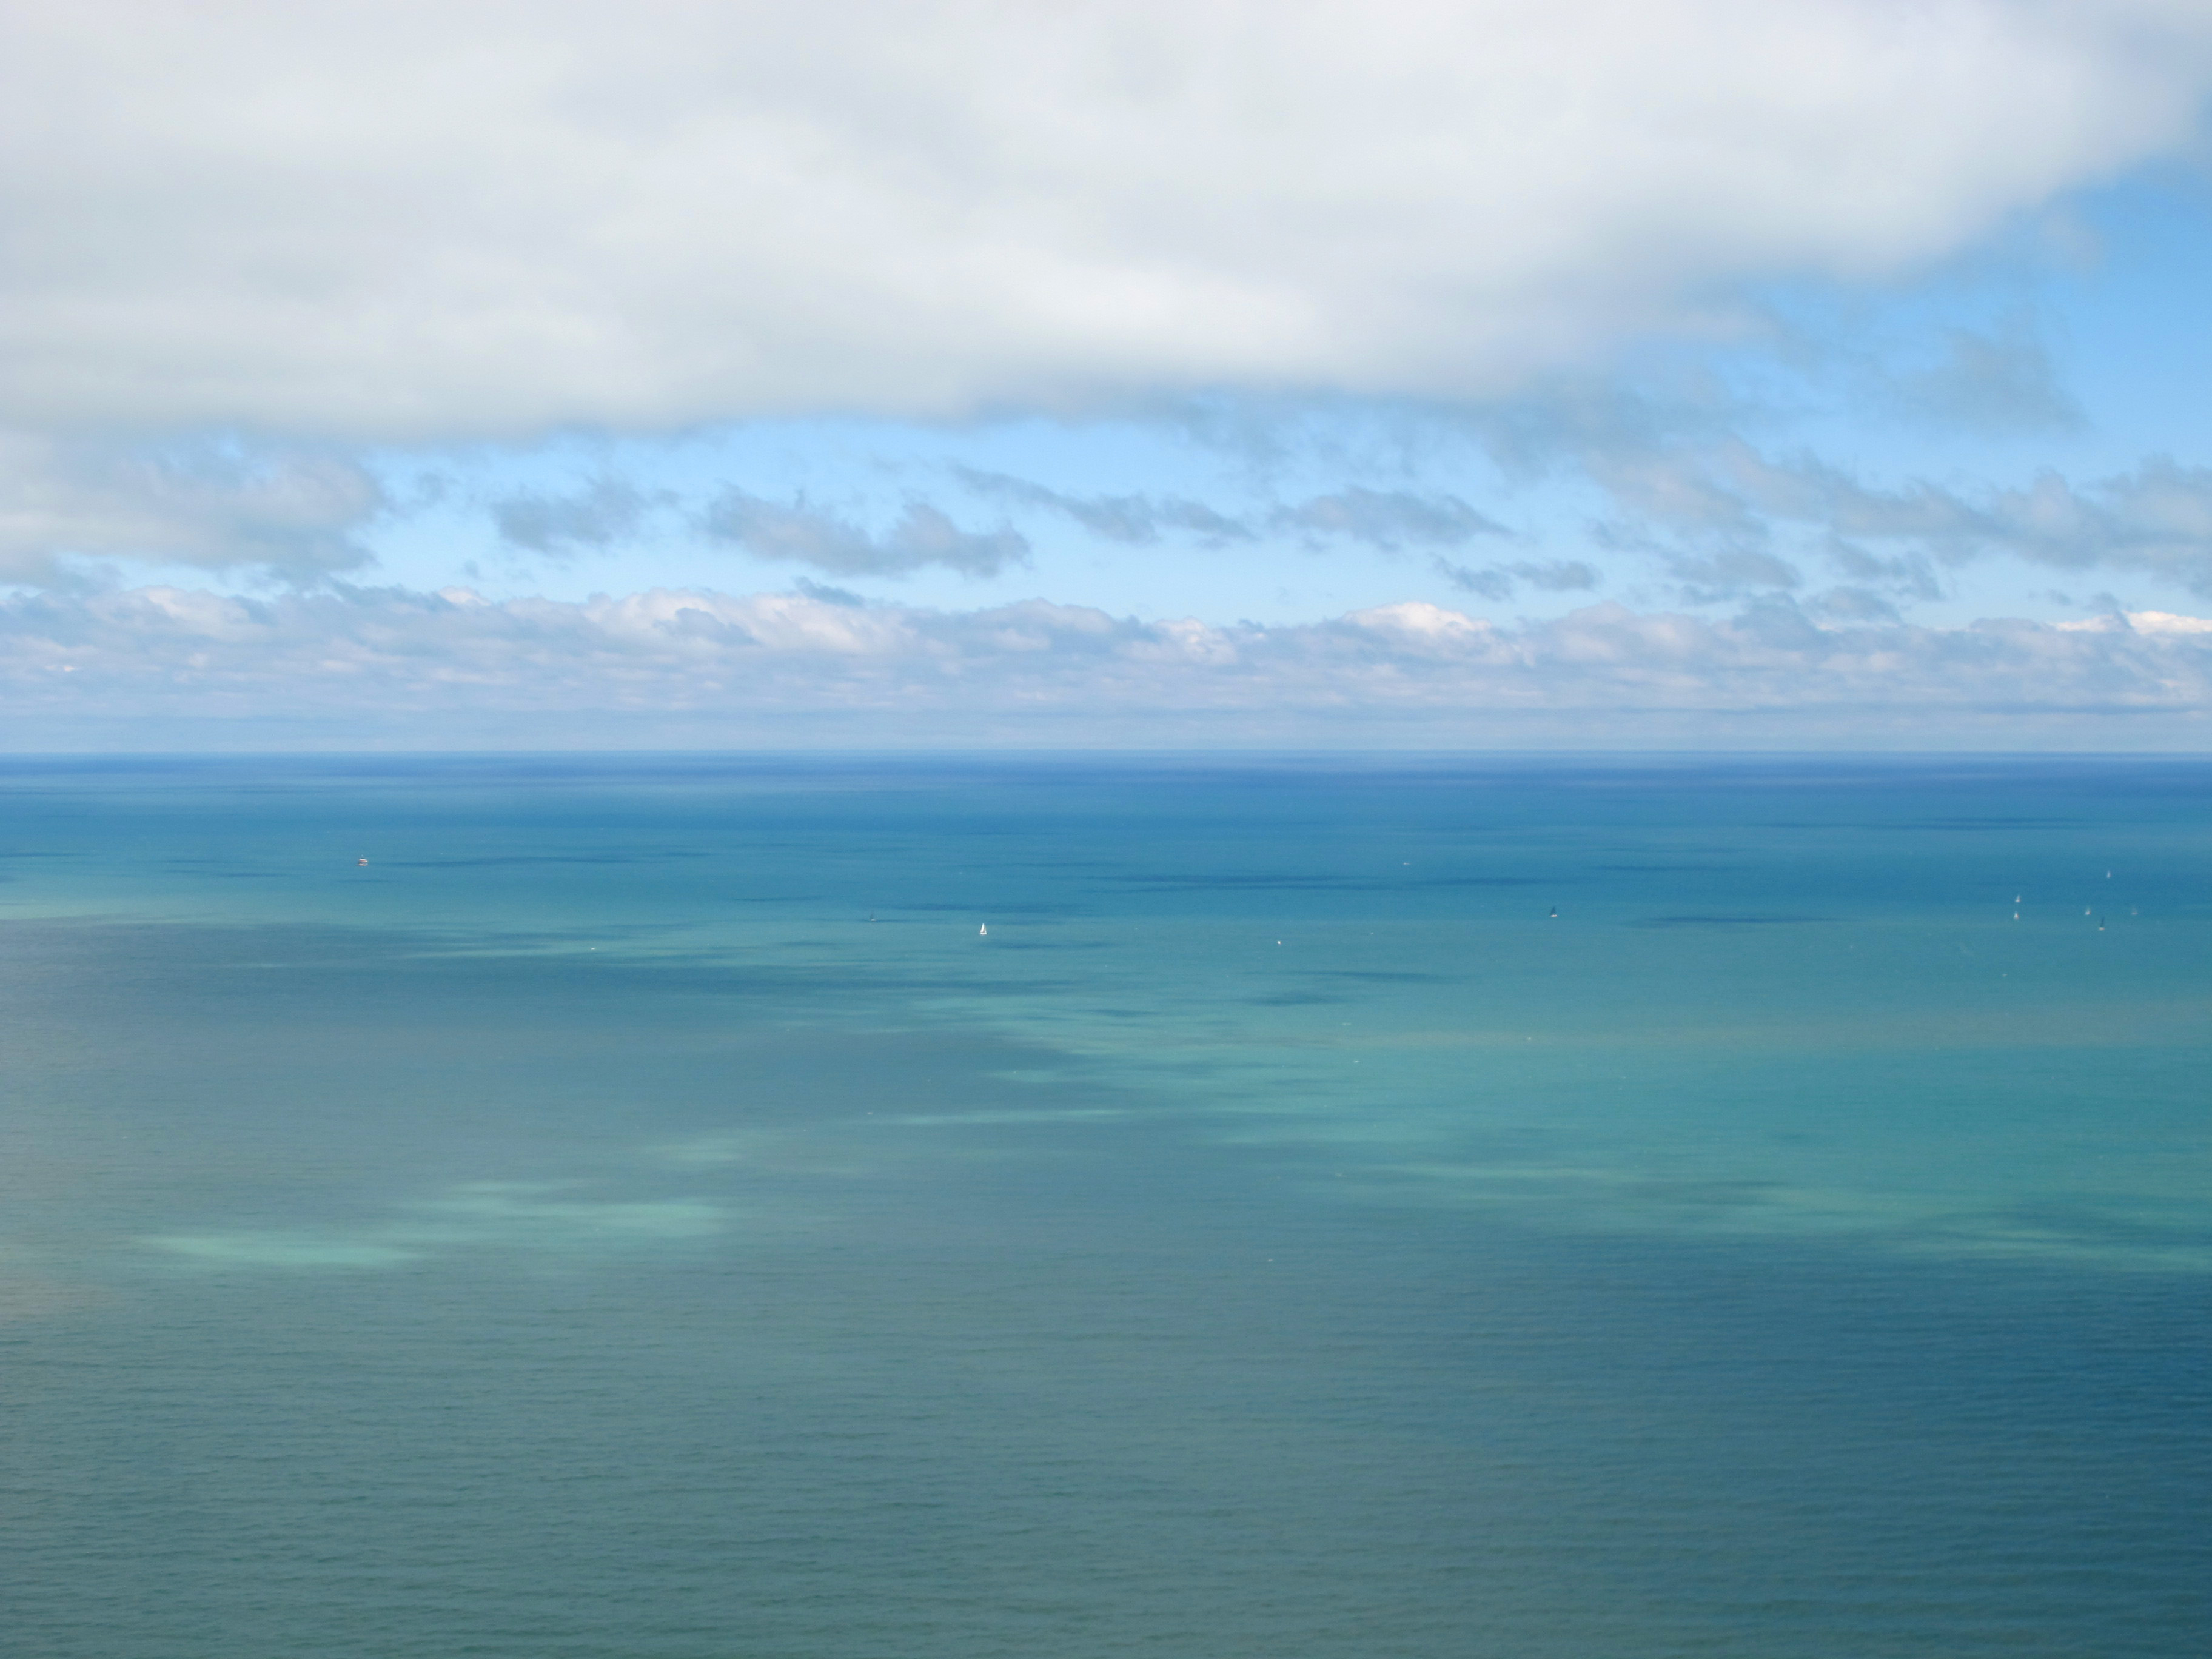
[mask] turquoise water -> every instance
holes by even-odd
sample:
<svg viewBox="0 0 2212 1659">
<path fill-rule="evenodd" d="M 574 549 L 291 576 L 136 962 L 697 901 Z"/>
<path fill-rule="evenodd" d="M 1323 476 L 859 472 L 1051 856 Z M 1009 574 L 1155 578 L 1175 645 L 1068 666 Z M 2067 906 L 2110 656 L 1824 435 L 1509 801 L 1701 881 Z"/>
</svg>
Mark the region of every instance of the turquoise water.
<svg viewBox="0 0 2212 1659">
<path fill-rule="evenodd" d="M 0 763 L 0 1607 L 18 1651 L 74 1659 L 454 1655 L 656 1659 L 1043 1656 L 2185 1656 L 2212 1651 L 2212 765 L 2185 762 L 530 759 Z"/>
</svg>

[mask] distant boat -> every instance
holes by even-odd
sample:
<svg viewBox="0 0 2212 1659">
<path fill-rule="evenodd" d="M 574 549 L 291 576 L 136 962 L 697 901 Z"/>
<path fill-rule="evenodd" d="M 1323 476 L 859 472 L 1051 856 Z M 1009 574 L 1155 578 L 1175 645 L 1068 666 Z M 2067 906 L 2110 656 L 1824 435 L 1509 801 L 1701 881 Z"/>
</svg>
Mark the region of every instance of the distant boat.
<svg viewBox="0 0 2212 1659">
<path fill-rule="evenodd" d="M 1550 911 L 1550 919 L 1558 919 L 1559 913 L 1556 907 L 1553 907 Z"/>
<path fill-rule="evenodd" d="M 366 867 L 369 864 L 369 860 L 365 857 L 357 858 L 357 866 Z"/>
<path fill-rule="evenodd" d="M 988 937 L 988 925 L 979 926 L 979 937 Z"/>
</svg>

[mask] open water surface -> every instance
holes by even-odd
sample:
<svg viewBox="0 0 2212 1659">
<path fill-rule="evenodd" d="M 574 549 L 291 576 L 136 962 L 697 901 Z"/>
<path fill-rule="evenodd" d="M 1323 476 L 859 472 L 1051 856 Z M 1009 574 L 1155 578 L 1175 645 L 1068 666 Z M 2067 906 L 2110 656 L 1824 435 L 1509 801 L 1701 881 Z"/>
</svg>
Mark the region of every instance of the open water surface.
<svg viewBox="0 0 2212 1659">
<path fill-rule="evenodd" d="M 1157 1659 L 2193 1658 L 2212 1650 L 2212 764 L 2183 761 L 811 760 L 536 758 L 0 762 L 0 1639 L 35 1659 Z"/>
</svg>

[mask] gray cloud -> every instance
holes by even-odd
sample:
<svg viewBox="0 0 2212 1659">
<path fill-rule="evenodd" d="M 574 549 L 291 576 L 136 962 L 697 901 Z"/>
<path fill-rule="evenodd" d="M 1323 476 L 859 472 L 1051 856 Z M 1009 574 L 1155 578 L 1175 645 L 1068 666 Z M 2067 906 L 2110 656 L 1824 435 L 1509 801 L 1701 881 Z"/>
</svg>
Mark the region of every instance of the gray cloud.
<svg viewBox="0 0 2212 1659">
<path fill-rule="evenodd" d="M 1996 491 L 1988 508 L 1993 538 L 2033 561 L 2066 568 L 2117 568 L 2147 571 L 2176 580 L 2198 593 L 2212 592 L 2212 469 L 2183 466 L 2166 458 L 2156 458 L 2133 471 L 2106 478 L 2076 492 L 2056 472 L 2045 471 L 2027 489 Z"/>
<path fill-rule="evenodd" d="M 1779 274 L 1860 281 L 1920 268 L 2063 191 L 2189 142 L 2212 70 L 2212 14 L 2191 0 L 1976 0 L 1480 3 L 1283 0 L 1267 9 L 1142 0 L 1012 9 L 934 0 L 657 7 L 649 21 L 586 0 L 288 8 L 247 0 L 84 0 L 10 8 L 0 23 L 0 215 L 15 230 L 0 264 L 0 423 L 301 432 L 428 442 L 833 410 L 907 416 L 1081 407 L 1202 387 L 1462 398 L 1492 395 L 1653 331 L 1710 337 L 1745 319 L 1719 295 Z"/>
<path fill-rule="evenodd" d="M 1622 514 L 1593 530 L 1600 544 L 1660 557 L 1688 587 L 1708 598 L 1798 583 L 1800 562 L 1817 557 L 1854 582 L 1886 590 L 1893 599 L 1929 599 L 1941 592 L 1940 571 L 1997 553 L 2058 568 L 2130 570 L 2149 574 L 2199 593 L 2212 593 L 2212 471 L 2152 457 L 2136 470 L 2077 486 L 2047 469 L 2025 485 L 1962 491 L 1918 480 L 1893 489 L 1872 485 L 1809 455 L 1778 462 L 1736 439 L 1700 447 L 1587 453 L 1581 459 Z"/>
<path fill-rule="evenodd" d="M 967 487 L 998 499 L 1063 514 L 1103 538 L 1129 544 L 1151 544 L 1170 531 L 1182 531 L 1213 544 L 1252 541 L 1267 533 L 1291 536 L 1314 548 L 1332 541 L 1349 541 L 1393 552 L 1408 546 L 1460 546 L 1479 536 L 1505 535 L 1505 529 L 1454 495 L 1376 490 L 1358 486 L 1244 515 L 1232 515 L 1188 497 L 1140 495 L 1074 495 L 1007 475 L 957 466 L 951 471 Z"/>
<path fill-rule="evenodd" d="M 1894 377 L 1889 389 L 1894 404 L 1905 411 L 1942 424 L 1991 432 L 2033 432 L 2069 429 L 2082 425 L 2082 410 L 2060 384 L 2046 351 L 2031 333 L 2019 329 L 1991 337 L 1960 329 L 1949 333 L 1945 356 L 1932 368 Z"/>
<path fill-rule="evenodd" d="M 1998 620 L 1961 629 L 1819 624 L 1784 598 L 1722 622 L 1600 604 L 1545 623 L 1501 628 L 1434 605 L 1407 601 L 1307 625 L 1211 627 L 1194 622 L 1148 623 L 1038 600 L 960 613 L 774 593 L 747 596 L 661 590 L 570 604 L 532 599 L 491 604 L 468 592 L 339 589 L 255 600 L 151 587 L 125 592 L 33 596 L 0 603 L 0 677 L 22 743 L 68 720 L 258 717 L 274 708 L 388 738 L 401 728 L 446 743 L 497 723 L 508 741 L 574 742 L 579 716 L 644 732 L 672 719 L 726 740 L 731 720 L 850 716 L 863 721 L 940 718 L 944 732 L 984 732 L 1007 713 L 1096 733 L 1268 733 L 1292 742 L 1370 718 L 1425 740 L 1469 741 L 1516 731 L 1601 745 L 1641 732 L 1821 733 L 1883 742 L 1947 744 L 1964 730 L 2001 731 L 2027 741 L 2068 730 L 2110 744 L 2141 731 L 2194 732 L 2212 713 L 2212 622 L 2144 612 L 2057 627 Z"/>
<path fill-rule="evenodd" d="M 136 446 L 0 432 L 0 581 L 50 584 L 82 579 L 82 562 L 116 559 L 187 565 L 213 570 L 255 570 L 282 579 L 301 580 L 359 568 L 372 559 L 355 538 L 386 509 L 384 492 L 362 468 L 334 457 L 214 444 Z"/>
<path fill-rule="evenodd" d="M 1865 488 L 1824 468 L 1775 469 L 1775 477 L 1790 480 L 1771 512 L 1823 523 L 1846 538 L 1900 543 L 1920 556 L 1957 562 L 1996 550 L 2059 568 L 2130 568 L 2165 577 L 2200 593 L 2212 592 L 2212 470 L 2181 466 L 2167 458 L 2154 458 L 2131 472 L 2108 477 L 2077 489 L 2055 471 L 2042 471 L 2027 486 L 1989 490 L 1977 499 L 1923 483 L 1890 493 Z M 1789 498 L 1799 479 L 1813 486 L 1803 505 Z"/>
<path fill-rule="evenodd" d="M 1523 562 L 1501 567 L 1506 573 L 1542 590 L 1551 592 L 1586 591 L 1599 586 L 1599 574 L 1590 566 L 1579 561 L 1560 561 L 1540 565 Z"/>
<path fill-rule="evenodd" d="M 1747 549 L 1726 549 L 1702 556 L 1680 556 L 1670 561 L 1671 573 L 1699 603 L 1713 603 L 1751 591 L 1769 589 L 1792 590 L 1802 584 L 1802 575 L 1795 567 L 1768 554 Z"/>
<path fill-rule="evenodd" d="M 1250 540 L 1255 533 L 1249 525 L 1189 498 L 1134 494 L 1079 496 L 1061 492 L 1012 476 L 956 465 L 951 471 L 962 483 L 975 492 L 1024 506 L 1062 514 L 1101 538 L 1127 544 L 1151 544 L 1170 530 L 1187 532 L 1211 543 Z"/>
<path fill-rule="evenodd" d="M 1526 562 L 1492 566 L 1479 569 L 1453 564 L 1440 556 L 1435 560 L 1435 568 L 1453 587 L 1502 602 L 1511 597 L 1517 583 L 1525 583 L 1543 591 L 1556 592 L 1592 590 L 1600 584 L 1600 574 L 1591 565 L 1577 561 L 1563 561 L 1538 564 Z"/>
<path fill-rule="evenodd" d="M 508 544 L 532 551 L 559 557 L 582 549 L 602 550 L 634 536 L 657 501 L 617 478 L 603 477 L 567 495 L 524 492 L 492 503 L 490 510 L 498 535 Z"/>
<path fill-rule="evenodd" d="M 880 536 L 829 513 L 799 503 L 787 507 L 732 488 L 718 497 L 698 518 L 699 529 L 712 538 L 733 543 L 757 557 L 808 565 L 835 575 L 900 575 L 936 564 L 975 578 L 994 576 L 1008 567 L 1028 563 L 1029 543 L 1011 527 L 981 532 L 961 530 L 937 508 L 921 502 L 909 503 L 892 529 Z"/>
<path fill-rule="evenodd" d="M 1409 544 L 1428 547 L 1462 545 L 1478 537 L 1505 535 L 1504 528 L 1455 496 L 1398 491 L 1382 492 L 1355 486 L 1273 512 L 1267 521 L 1271 528 L 1296 533 L 1312 542 L 1331 538 L 1352 540 L 1392 551 Z"/>
<path fill-rule="evenodd" d="M 1902 622 L 1902 617 L 1897 607 L 1881 596 L 1863 588 L 1838 586 L 1814 597 L 1808 604 L 1808 611 L 1826 619 L 1845 623 L 1875 623 Z"/>
<path fill-rule="evenodd" d="M 1912 551 L 1881 558 L 1850 543 L 1834 538 L 1826 546 L 1826 560 L 1838 573 L 1860 583 L 1873 584 L 1892 594 L 1905 599 L 1928 601 L 1942 597 L 1941 580 L 1929 555 Z"/>
</svg>

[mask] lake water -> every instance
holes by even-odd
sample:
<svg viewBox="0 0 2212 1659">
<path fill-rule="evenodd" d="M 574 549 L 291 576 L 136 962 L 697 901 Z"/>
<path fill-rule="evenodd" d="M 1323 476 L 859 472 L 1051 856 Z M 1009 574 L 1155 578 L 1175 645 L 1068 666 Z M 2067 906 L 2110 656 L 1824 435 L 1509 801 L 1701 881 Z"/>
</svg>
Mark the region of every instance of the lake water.
<svg viewBox="0 0 2212 1659">
<path fill-rule="evenodd" d="M 2203 1656 L 2212 1638 L 2212 764 L 2166 761 L 533 758 L 0 762 L 0 1622 L 38 1659 L 1578 1659 Z"/>
</svg>

